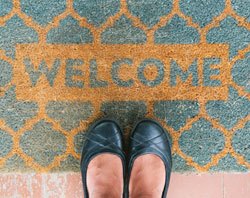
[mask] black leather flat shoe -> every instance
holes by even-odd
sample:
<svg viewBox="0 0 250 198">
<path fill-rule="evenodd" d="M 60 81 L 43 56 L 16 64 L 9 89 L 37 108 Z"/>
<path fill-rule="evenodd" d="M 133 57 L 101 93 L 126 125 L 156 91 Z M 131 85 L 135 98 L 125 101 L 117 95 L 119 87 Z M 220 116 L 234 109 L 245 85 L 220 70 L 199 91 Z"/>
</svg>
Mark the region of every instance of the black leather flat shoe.
<svg viewBox="0 0 250 198">
<path fill-rule="evenodd" d="M 130 149 L 128 169 L 128 173 L 129 175 L 126 190 L 127 188 L 127 195 L 129 195 L 129 183 L 130 175 L 132 170 L 133 164 L 136 158 L 142 155 L 149 154 L 154 154 L 160 157 L 164 163 L 166 172 L 165 184 L 162 195 L 162 198 L 166 198 L 170 179 L 172 165 L 172 161 L 170 143 L 167 135 L 163 127 L 157 122 L 153 120 L 149 119 L 143 119 L 137 123 L 131 134 L 130 139 Z"/>
<path fill-rule="evenodd" d="M 84 197 L 87 198 L 89 197 L 87 186 L 87 181 L 86 177 L 87 173 L 87 169 L 88 165 L 93 158 L 98 155 L 105 153 L 109 153 L 114 154 L 121 158 L 122 163 L 123 167 L 123 176 L 125 176 L 125 172 L 126 162 L 125 155 L 123 151 L 123 145 L 122 132 L 119 126 L 114 120 L 108 119 L 102 119 L 92 125 L 89 130 L 86 136 L 86 140 L 82 150 L 81 169 L 83 185 L 84 193 Z"/>
</svg>

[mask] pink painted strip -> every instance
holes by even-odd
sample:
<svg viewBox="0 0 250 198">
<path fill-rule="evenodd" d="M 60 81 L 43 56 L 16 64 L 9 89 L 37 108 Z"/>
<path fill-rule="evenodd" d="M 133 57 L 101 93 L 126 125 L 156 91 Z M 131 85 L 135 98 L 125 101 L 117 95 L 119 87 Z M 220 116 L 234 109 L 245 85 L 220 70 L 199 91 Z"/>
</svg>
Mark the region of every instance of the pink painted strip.
<svg viewBox="0 0 250 198">
<path fill-rule="evenodd" d="M 12 173 L 8 174 L 0 174 L 0 198 L 10 198 L 14 197 L 23 198 L 59 198 L 63 197 L 68 198 L 83 198 L 83 193 L 80 173 L 61 173 L 41 174 L 27 173 L 23 174 L 17 173 L 17 174 Z M 168 196 L 168 198 L 237 198 L 235 197 L 244 198 L 250 198 L 250 173 L 245 173 L 239 174 L 235 173 L 199 174 L 183 174 L 173 173 L 171 179 Z"/>
<path fill-rule="evenodd" d="M 15 181 L 16 189 L 16 195 L 19 195 L 16 197 L 34 197 L 36 196 L 37 198 L 41 197 L 42 191 L 41 185 L 42 181 L 42 177 L 41 175 L 31 174 L 18 174 L 12 179 Z"/>
<path fill-rule="evenodd" d="M 178 174 L 174 174 L 172 178 L 171 178 L 168 195 L 169 198 L 223 198 L 223 174 L 205 174 L 197 175 L 193 174 L 187 175 Z"/>
<path fill-rule="evenodd" d="M 73 174 L 67 174 L 67 184 L 68 184 L 66 188 L 66 197 L 69 198 L 78 198 L 83 197 L 83 192 L 81 176 L 79 174 L 75 173 Z"/>
<path fill-rule="evenodd" d="M 224 188 L 225 194 L 224 198 L 249 198 L 250 196 L 250 174 L 242 175 L 244 174 L 236 174 L 232 175 L 226 174 L 224 176 Z"/>
<path fill-rule="evenodd" d="M 14 175 L 1 175 L 0 178 L 0 193 L 1 197 L 5 198 L 10 197 L 16 194 L 16 187 L 15 182 L 16 184 L 15 177 Z"/>
</svg>

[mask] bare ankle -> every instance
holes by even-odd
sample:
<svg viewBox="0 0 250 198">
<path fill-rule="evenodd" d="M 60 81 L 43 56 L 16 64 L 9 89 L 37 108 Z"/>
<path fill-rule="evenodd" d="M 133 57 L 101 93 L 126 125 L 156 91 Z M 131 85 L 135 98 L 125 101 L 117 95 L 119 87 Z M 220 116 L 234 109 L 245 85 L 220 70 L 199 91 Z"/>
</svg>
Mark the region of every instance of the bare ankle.
<svg viewBox="0 0 250 198">
<path fill-rule="evenodd" d="M 109 197 L 110 198 L 118 198 L 122 197 L 123 189 L 123 176 L 122 163 L 120 158 L 114 155 L 110 154 L 103 154 L 93 158 L 88 167 L 87 176 L 87 187 L 89 192 L 90 198 L 94 197 L 95 198 Z"/>
<path fill-rule="evenodd" d="M 120 198 L 123 196 L 121 195 L 117 192 L 111 191 L 110 189 L 105 191 L 100 191 L 96 190 L 98 191 L 94 191 L 90 193 L 89 192 L 90 198 L 108 198 L 106 197 L 113 198 Z"/>
<path fill-rule="evenodd" d="M 152 154 L 148 154 L 139 157 L 135 160 L 131 173 L 129 184 L 129 189 L 130 197 L 135 198 L 150 198 L 161 197 L 162 194 L 164 189 L 165 181 L 165 166 L 162 160 L 157 156 Z M 152 174 L 154 178 L 152 180 Z M 144 165 L 147 164 L 147 166 Z"/>
<path fill-rule="evenodd" d="M 143 193 L 138 193 L 129 195 L 129 197 L 134 198 L 154 198 L 160 195 L 159 194 L 158 192 L 154 193 L 149 193 L 141 192 Z"/>
</svg>

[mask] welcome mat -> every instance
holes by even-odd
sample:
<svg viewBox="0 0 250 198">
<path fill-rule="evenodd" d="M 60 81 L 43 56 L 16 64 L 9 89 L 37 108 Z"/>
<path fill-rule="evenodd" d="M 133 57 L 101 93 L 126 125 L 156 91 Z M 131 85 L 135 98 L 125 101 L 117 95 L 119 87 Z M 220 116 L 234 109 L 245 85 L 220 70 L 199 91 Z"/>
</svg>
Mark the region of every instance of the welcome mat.
<svg viewBox="0 0 250 198">
<path fill-rule="evenodd" d="M 172 142 L 173 160 L 173 170 L 177 172 L 240 171 L 249 171 L 250 167 L 250 26 L 250 1 L 240 0 L 100 0 L 93 1 L 83 0 L 52 0 L 46 1 L 18 0 L 0 0 L 0 172 L 27 171 L 43 172 L 50 171 L 78 171 L 82 145 L 85 139 L 85 133 L 91 123 L 99 118 L 106 117 L 116 118 L 122 126 L 127 140 L 130 131 L 136 121 L 144 117 L 149 117 L 157 120 L 165 127 Z"/>
</svg>

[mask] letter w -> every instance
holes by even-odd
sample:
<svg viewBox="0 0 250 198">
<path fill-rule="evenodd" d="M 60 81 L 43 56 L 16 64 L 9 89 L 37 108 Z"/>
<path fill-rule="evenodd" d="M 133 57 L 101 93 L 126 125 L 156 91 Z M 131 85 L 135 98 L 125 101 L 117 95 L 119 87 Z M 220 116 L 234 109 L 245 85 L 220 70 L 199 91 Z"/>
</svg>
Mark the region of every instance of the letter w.
<svg viewBox="0 0 250 198">
<path fill-rule="evenodd" d="M 52 86 L 53 86 L 55 78 L 61 65 L 59 59 L 55 59 L 55 60 L 51 69 L 49 70 L 48 66 L 47 66 L 45 61 L 43 59 L 41 62 L 37 70 L 35 70 L 34 66 L 31 62 L 30 58 L 27 58 L 23 60 L 25 65 L 26 71 L 29 75 L 33 87 L 36 86 L 37 83 L 41 75 L 44 74 L 46 77 L 51 87 Z"/>
</svg>

